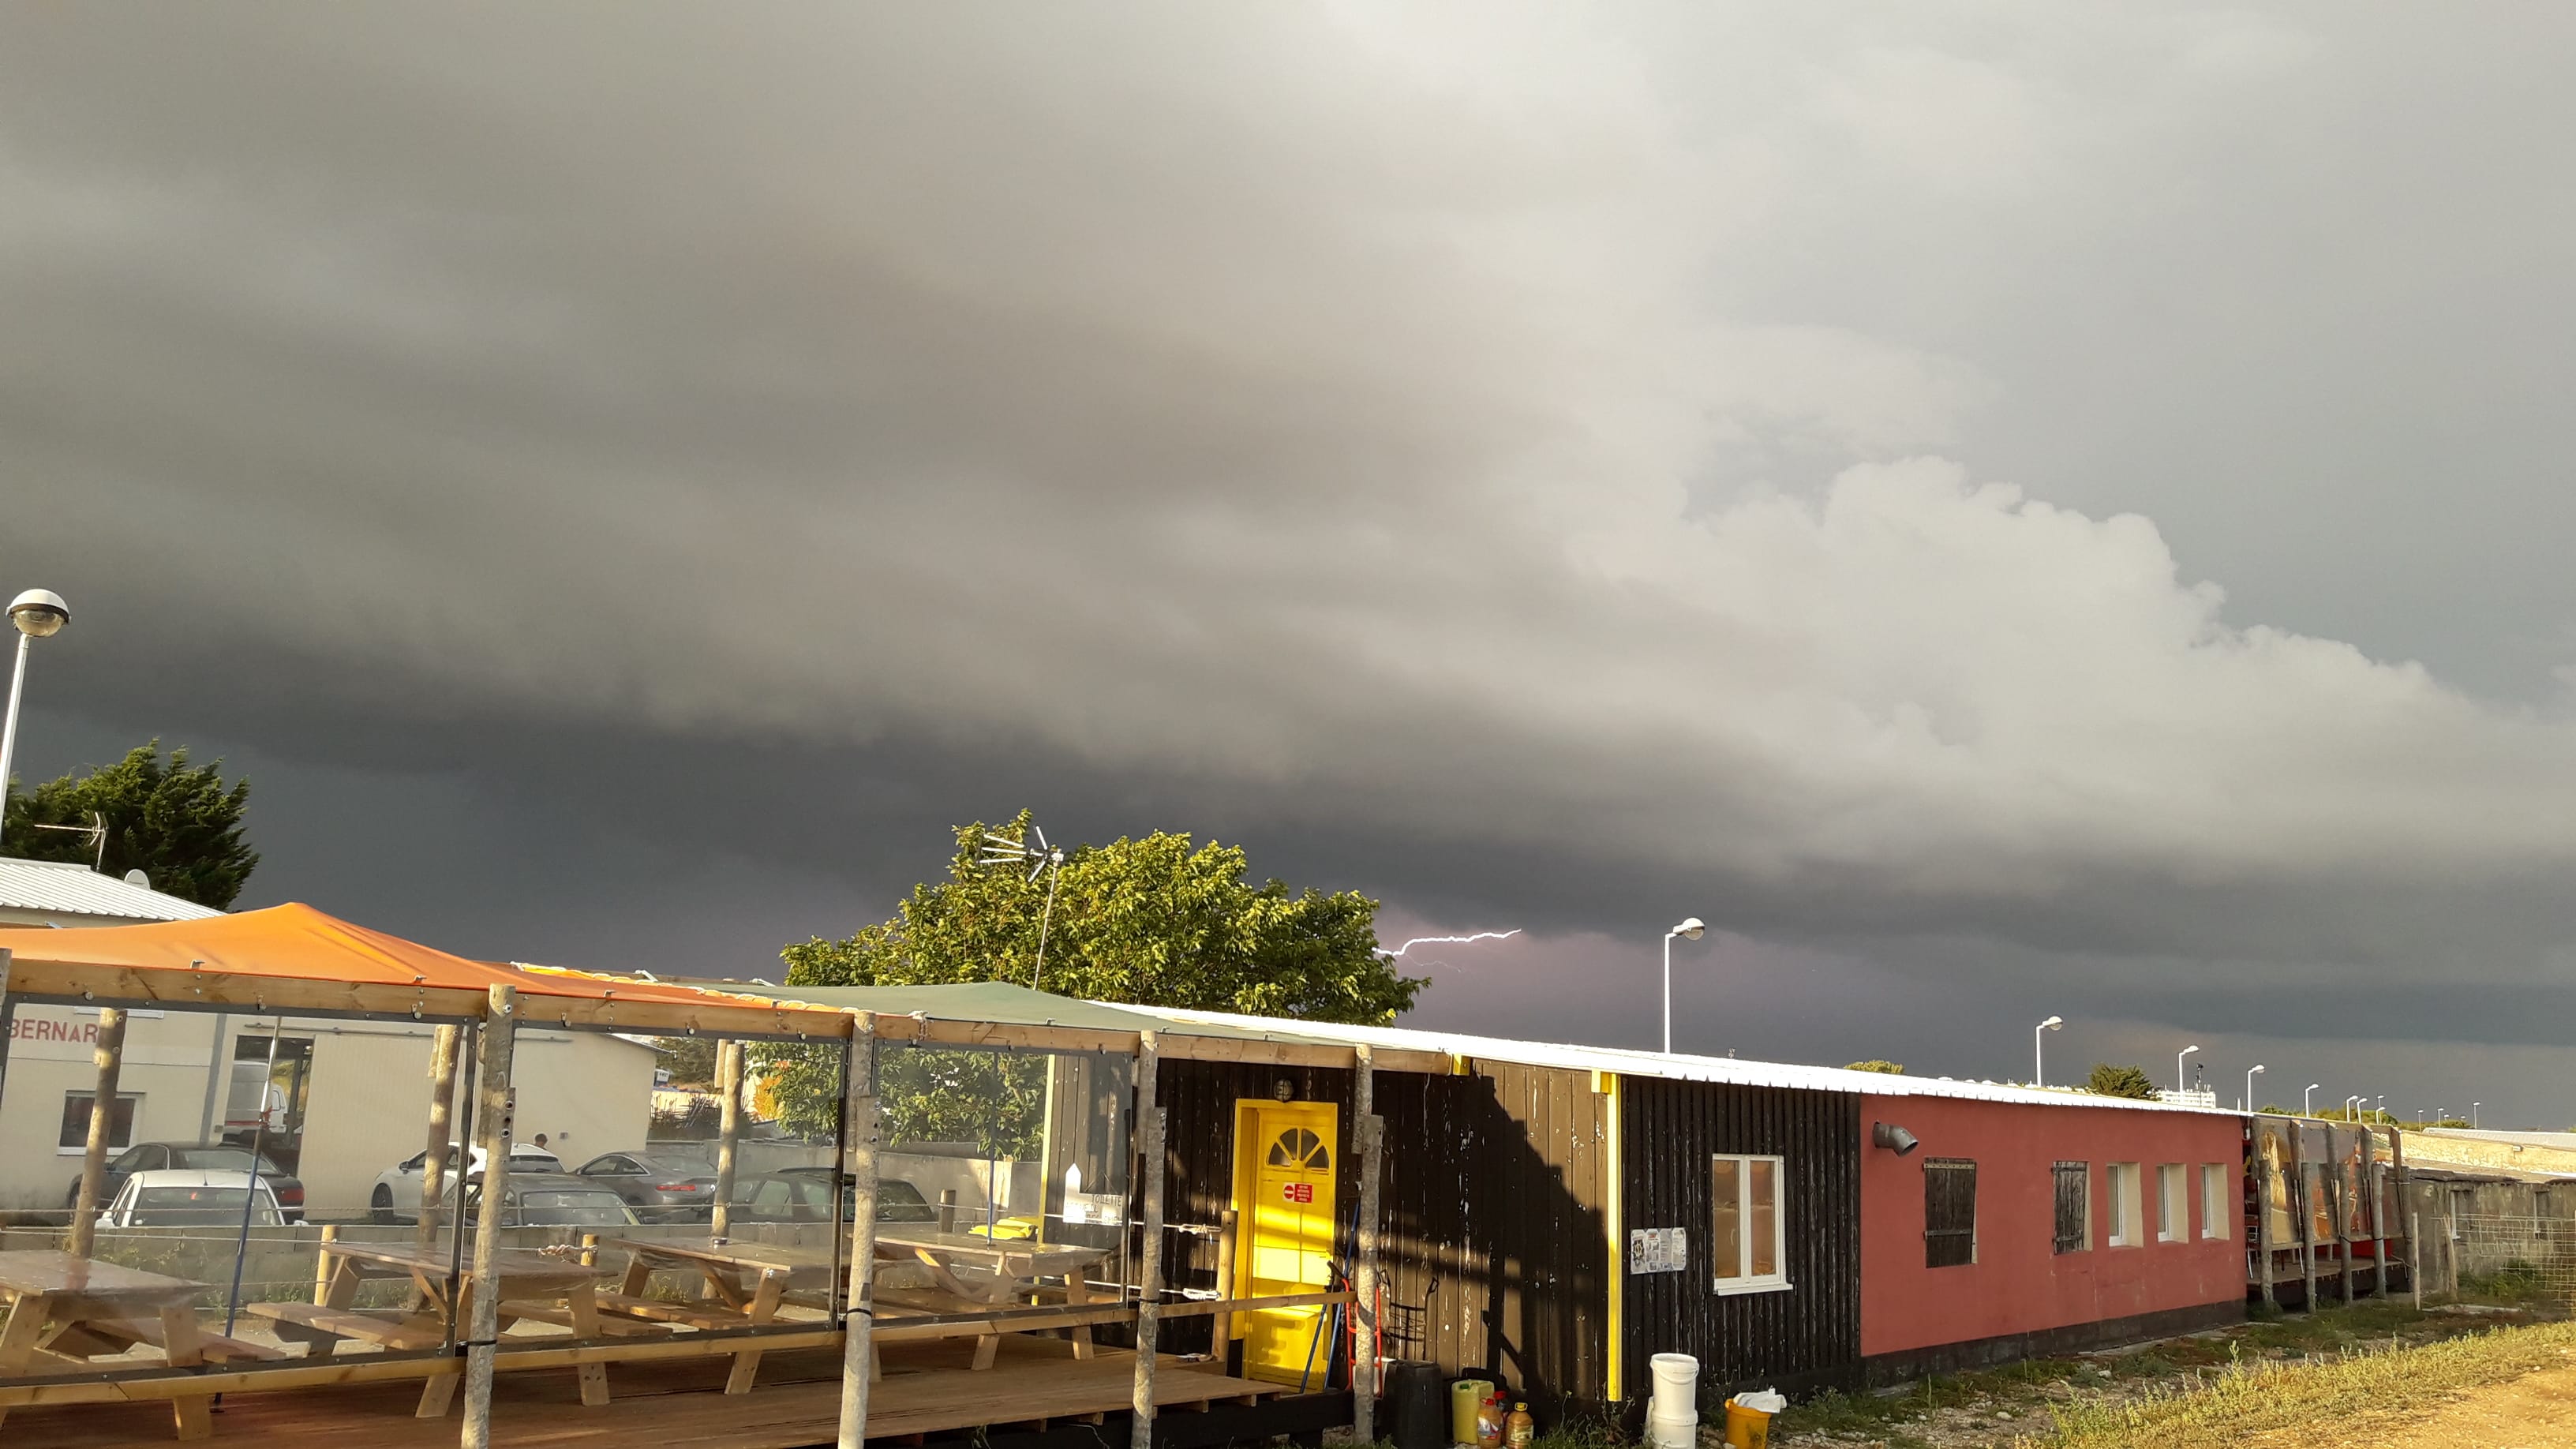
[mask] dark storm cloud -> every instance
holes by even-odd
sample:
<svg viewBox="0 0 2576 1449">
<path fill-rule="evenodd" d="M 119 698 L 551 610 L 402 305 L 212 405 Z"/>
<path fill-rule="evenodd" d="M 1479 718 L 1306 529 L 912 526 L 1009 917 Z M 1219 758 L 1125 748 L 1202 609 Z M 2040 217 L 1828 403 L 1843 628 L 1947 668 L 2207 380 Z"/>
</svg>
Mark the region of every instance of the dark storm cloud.
<svg viewBox="0 0 2576 1449">
<path fill-rule="evenodd" d="M 2575 655 L 2576 584 L 2546 554 L 2572 525 L 2548 379 L 2572 362 L 2568 184 L 2539 139 L 2567 132 L 2546 28 L 2338 9 L 1936 16 L 1924 11 L 880 9 L 712 18 L 686 8 L 28 8 L 0 12 L 0 568 L 73 597 L 78 623 L 44 658 L 56 766 L 154 730 L 230 745 L 280 779 L 262 891 L 330 886 L 460 947 L 691 963 L 880 914 L 896 886 L 936 868 L 944 825 L 1032 803 L 1085 839 L 1171 825 L 1257 842 L 1265 870 L 1383 892 L 1420 916 L 1585 939 L 1687 906 L 1957 1026 L 2043 987 L 2137 1023 L 2408 983 L 2415 1032 L 2472 1041 L 2553 1021 L 2576 919 L 2556 883 L 2576 857 L 2576 739 L 2554 671 Z M 1531 1022 L 1562 976 L 1529 968 L 1472 1008 Z M 1764 981 L 1811 1051 L 1835 1047 L 1825 1000 Z M 420 821 L 388 872 L 354 865 L 388 820 Z M 2348 1013 L 2282 1031 L 2372 1035 Z"/>
</svg>

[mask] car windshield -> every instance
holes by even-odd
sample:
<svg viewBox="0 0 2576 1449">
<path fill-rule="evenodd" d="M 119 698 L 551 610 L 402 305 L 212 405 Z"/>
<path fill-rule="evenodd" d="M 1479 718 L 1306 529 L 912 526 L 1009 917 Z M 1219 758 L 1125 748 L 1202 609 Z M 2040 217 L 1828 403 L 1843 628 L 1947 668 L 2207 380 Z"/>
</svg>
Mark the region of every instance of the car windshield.
<svg viewBox="0 0 2576 1449">
<path fill-rule="evenodd" d="M 239 1187 L 147 1187 L 139 1191 L 132 1206 L 127 1226 L 168 1226 L 240 1223 L 249 1190 Z M 263 1191 L 252 1210 L 251 1223 L 262 1226 L 281 1226 L 282 1220 L 272 1198 Z"/>
<path fill-rule="evenodd" d="M 247 1150 L 234 1147 L 190 1147 L 171 1149 L 172 1167 L 181 1169 L 194 1170 L 249 1172 L 254 1159 Z M 283 1171 L 276 1162 L 263 1156 L 259 1169 L 263 1176 L 280 1175 Z"/>
<path fill-rule="evenodd" d="M 938 1220 L 938 1210 L 928 1203 L 912 1183 L 899 1179 L 881 1179 L 878 1184 L 877 1220 L 881 1222 L 908 1223 L 932 1223 Z M 854 1192 L 844 1192 L 841 1216 L 846 1223 L 855 1216 Z"/>
<path fill-rule="evenodd" d="M 712 1175 L 714 1169 L 708 1164 L 688 1158 L 668 1155 L 637 1156 L 633 1159 L 648 1173 L 668 1179 L 679 1179 Z"/>
<path fill-rule="evenodd" d="M 623 1201 L 613 1193 L 598 1191 L 540 1190 L 520 1196 L 520 1216 L 528 1224 L 560 1225 L 622 1225 L 633 1221 Z"/>
</svg>

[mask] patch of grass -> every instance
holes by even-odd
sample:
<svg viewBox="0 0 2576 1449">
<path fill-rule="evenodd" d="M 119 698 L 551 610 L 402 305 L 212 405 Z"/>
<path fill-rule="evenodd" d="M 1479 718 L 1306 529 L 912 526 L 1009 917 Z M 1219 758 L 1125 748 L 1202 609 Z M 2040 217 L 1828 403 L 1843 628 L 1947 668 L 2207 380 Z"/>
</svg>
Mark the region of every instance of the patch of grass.
<svg viewBox="0 0 2576 1449">
<path fill-rule="evenodd" d="M 2561 1367 L 2576 1348 L 2576 1323 L 2501 1329 L 2383 1353 L 2340 1350 L 2335 1356 L 2293 1363 L 2236 1366 L 2199 1382 L 2116 1404 L 2078 1404 L 2057 1409 L 2055 1433 L 2015 1441 L 2025 1449 L 2222 1449 L 2265 1431 L 2290 1430 L 2329 1419 L 2343 1427 L 2413 1415 L 2444 1395 L 2508 1381 L 2543 1368 Z"/>
</svg>

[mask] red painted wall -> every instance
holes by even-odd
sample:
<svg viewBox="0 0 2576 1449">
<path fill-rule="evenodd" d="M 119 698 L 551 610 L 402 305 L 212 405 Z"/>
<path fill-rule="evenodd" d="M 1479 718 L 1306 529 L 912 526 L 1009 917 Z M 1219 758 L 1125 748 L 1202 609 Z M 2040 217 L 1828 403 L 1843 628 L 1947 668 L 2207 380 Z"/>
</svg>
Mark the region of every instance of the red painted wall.
<svg viewBox="0 0 2576 1449">
<path fill-rule="evenodd" d="M 2241 1216 L 2242 1126 L 2235 1118 L 2214 1114 L 1913 1097 L 1863 1098 L 1861 1345 L 1865 1357 L 2206 1304 L 2243 1301 L 2245 1277 Z M 1926 1158 L 1965 1158 L 1977 1162 L 1977 1262 L 1968 1266 L 1926 1268 L 1924 1174 Z M 2053 1164 L 2060 1160 L 2090 1163 L 2092 1244 L 2084 1252 L 2055 1253 Z M 2144 1246 L 2109 1247 L 2108 1164 L 2140 1163 Z M 2186 1166 L 2188 1236 L 2180 1243 L 2155 1242 L 2156 1168 L 2169 1162 Z M 2228 1217 L 2216 1239 L 2203 1238 L 2199 1167 L 2206 1162 L 2226 1169 Z M 1884 1121 L 1911 1130 L 1923 1144 L 1907 1157 L 1869 1145 L 1873 1123 Z"/>
</svg>

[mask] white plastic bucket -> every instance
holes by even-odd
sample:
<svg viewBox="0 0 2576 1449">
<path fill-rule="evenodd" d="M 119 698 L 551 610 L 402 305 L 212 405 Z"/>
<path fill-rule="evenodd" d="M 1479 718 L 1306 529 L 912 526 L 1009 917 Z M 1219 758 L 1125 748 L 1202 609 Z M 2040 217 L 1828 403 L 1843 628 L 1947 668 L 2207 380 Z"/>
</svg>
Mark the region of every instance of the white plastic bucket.
<svg viewBox="0 0 2576 1449">
<path fill-rule="evenodd" d="M 1695 1423 L 1697 1416 L 1696 1386 L 1700 1368 L 1698 1360 L 1690 1355 L 1674 1353 L 1656 1353 L 1649 1359 L 1654 1387 L 1649 1405 L 1649 1418 L 1660 1417 L 1678 1419 L 1687 1416 Z"/>
<path fill-rule="evenodd" d="M 1695 1413 L 1667 1417 L 1650 1407 L 1646 1423 L 1645 1440 L 1650 1449 L 1697 1449 L 1698 1418 Z"/>
</svg>

